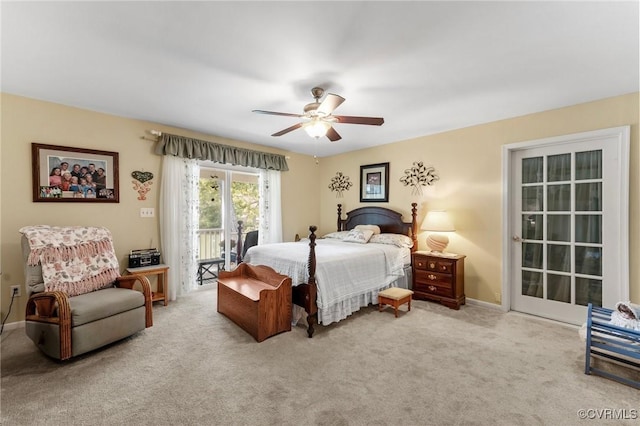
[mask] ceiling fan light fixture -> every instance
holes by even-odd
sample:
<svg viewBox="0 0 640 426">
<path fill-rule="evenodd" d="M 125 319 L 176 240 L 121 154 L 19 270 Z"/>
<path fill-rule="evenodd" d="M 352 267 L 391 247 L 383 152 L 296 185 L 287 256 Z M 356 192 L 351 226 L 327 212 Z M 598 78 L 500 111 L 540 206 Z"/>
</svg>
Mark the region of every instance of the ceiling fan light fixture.
<svg viewBox="0 0 640 426">
<path fill-rule="evenodd" d="M 331 126 L 331 124 L 327 122 L 320 120 L 316 119 L 306 124 L 304 127 L 305 130 L 308 135 L 317 139 L 321 137 L 324 137 Z"/>
</svg>

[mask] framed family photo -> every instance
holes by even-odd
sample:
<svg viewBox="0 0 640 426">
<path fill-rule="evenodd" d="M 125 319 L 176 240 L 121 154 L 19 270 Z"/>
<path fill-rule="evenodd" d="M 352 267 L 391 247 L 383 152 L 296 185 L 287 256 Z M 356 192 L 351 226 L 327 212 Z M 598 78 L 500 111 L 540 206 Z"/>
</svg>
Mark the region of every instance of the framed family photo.
<svg viewBox="0 0 640 426">
<path fill-rule="evenodd" d="M 389 198 L 389 162 L 383 163 L 360 166 L 360 202 L 388 202 Z"/>
<path fill-rule="evenodd" d="M 118 153 L 98 150 L 32 143 L 32 162 L 33 202 L 106 202 L 119 203 Z"/>
</svg>

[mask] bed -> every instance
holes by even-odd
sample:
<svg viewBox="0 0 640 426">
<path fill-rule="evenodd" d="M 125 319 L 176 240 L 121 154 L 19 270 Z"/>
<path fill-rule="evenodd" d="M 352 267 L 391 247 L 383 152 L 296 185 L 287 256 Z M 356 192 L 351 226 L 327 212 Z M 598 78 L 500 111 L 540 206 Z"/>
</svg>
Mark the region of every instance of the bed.
<svg viewBox="0 0 640 426">
<path fill-rule="evenodd" d="M 292 302 L 303 309 L 307 316 L 307 337 L 313 337 L 315 324 L 327 325 L 342 320 L 363 307 L 377 302 L 377 292 L 392 286 L 409 288 L 411 280 L 411 253 L 417 249 L 416 203 L 412 203 L 412 220 L 404 223 L 401 213 L 382 207 L 361 207 L 346 213 L 346 218 L 342 219 L 342 204 L 337 205 L 337 231 L 317 238 L 315 226 L 310 226 L 309 238 L 298 242 L 258 245 L 249 249 L 244 259 L 246 263 L 267 265 L 282 274 L 292 277 Z M 377 226 L 381 233 L 371 236 L 364 232 L 371 225 Z M 363 234 L 370 237 L 366 242 L 352 240 L 361 238 Z"/>
</svg>

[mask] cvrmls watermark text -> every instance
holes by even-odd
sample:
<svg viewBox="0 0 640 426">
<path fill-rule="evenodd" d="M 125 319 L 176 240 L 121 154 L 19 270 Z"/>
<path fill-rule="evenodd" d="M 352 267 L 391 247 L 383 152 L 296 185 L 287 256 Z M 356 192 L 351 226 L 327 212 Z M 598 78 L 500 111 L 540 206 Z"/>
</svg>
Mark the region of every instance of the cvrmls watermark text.
<svg viewBox="0 0 640 426">
<path fill-rule="evenodd" d="M 640 413 L 638 409 L 622 409 L 602 408 L 597 409 L 578 409 L 577 414 L 579 419 L 604 420 L 635 420 L 640 418 Z"/>
</svg>

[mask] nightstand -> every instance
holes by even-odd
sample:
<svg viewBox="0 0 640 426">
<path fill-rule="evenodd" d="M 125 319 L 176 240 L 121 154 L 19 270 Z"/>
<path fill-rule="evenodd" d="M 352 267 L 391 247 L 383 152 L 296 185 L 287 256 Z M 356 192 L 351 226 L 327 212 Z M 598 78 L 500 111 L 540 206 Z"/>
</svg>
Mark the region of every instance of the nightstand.
<svg viewBox="0 0 640 426">
<path fill-rule="evenodd" d="M 417 299 L 437 301 L 446 306 L 452 309 L 459 309 L 460 305 L 465 304 L 464 283 L 464 261 L 465 255 L 442 254 L 426 251 L 416 251 L 412 255 L 413 289 L 414 293 L 412 298 Z"/>
</svg>

